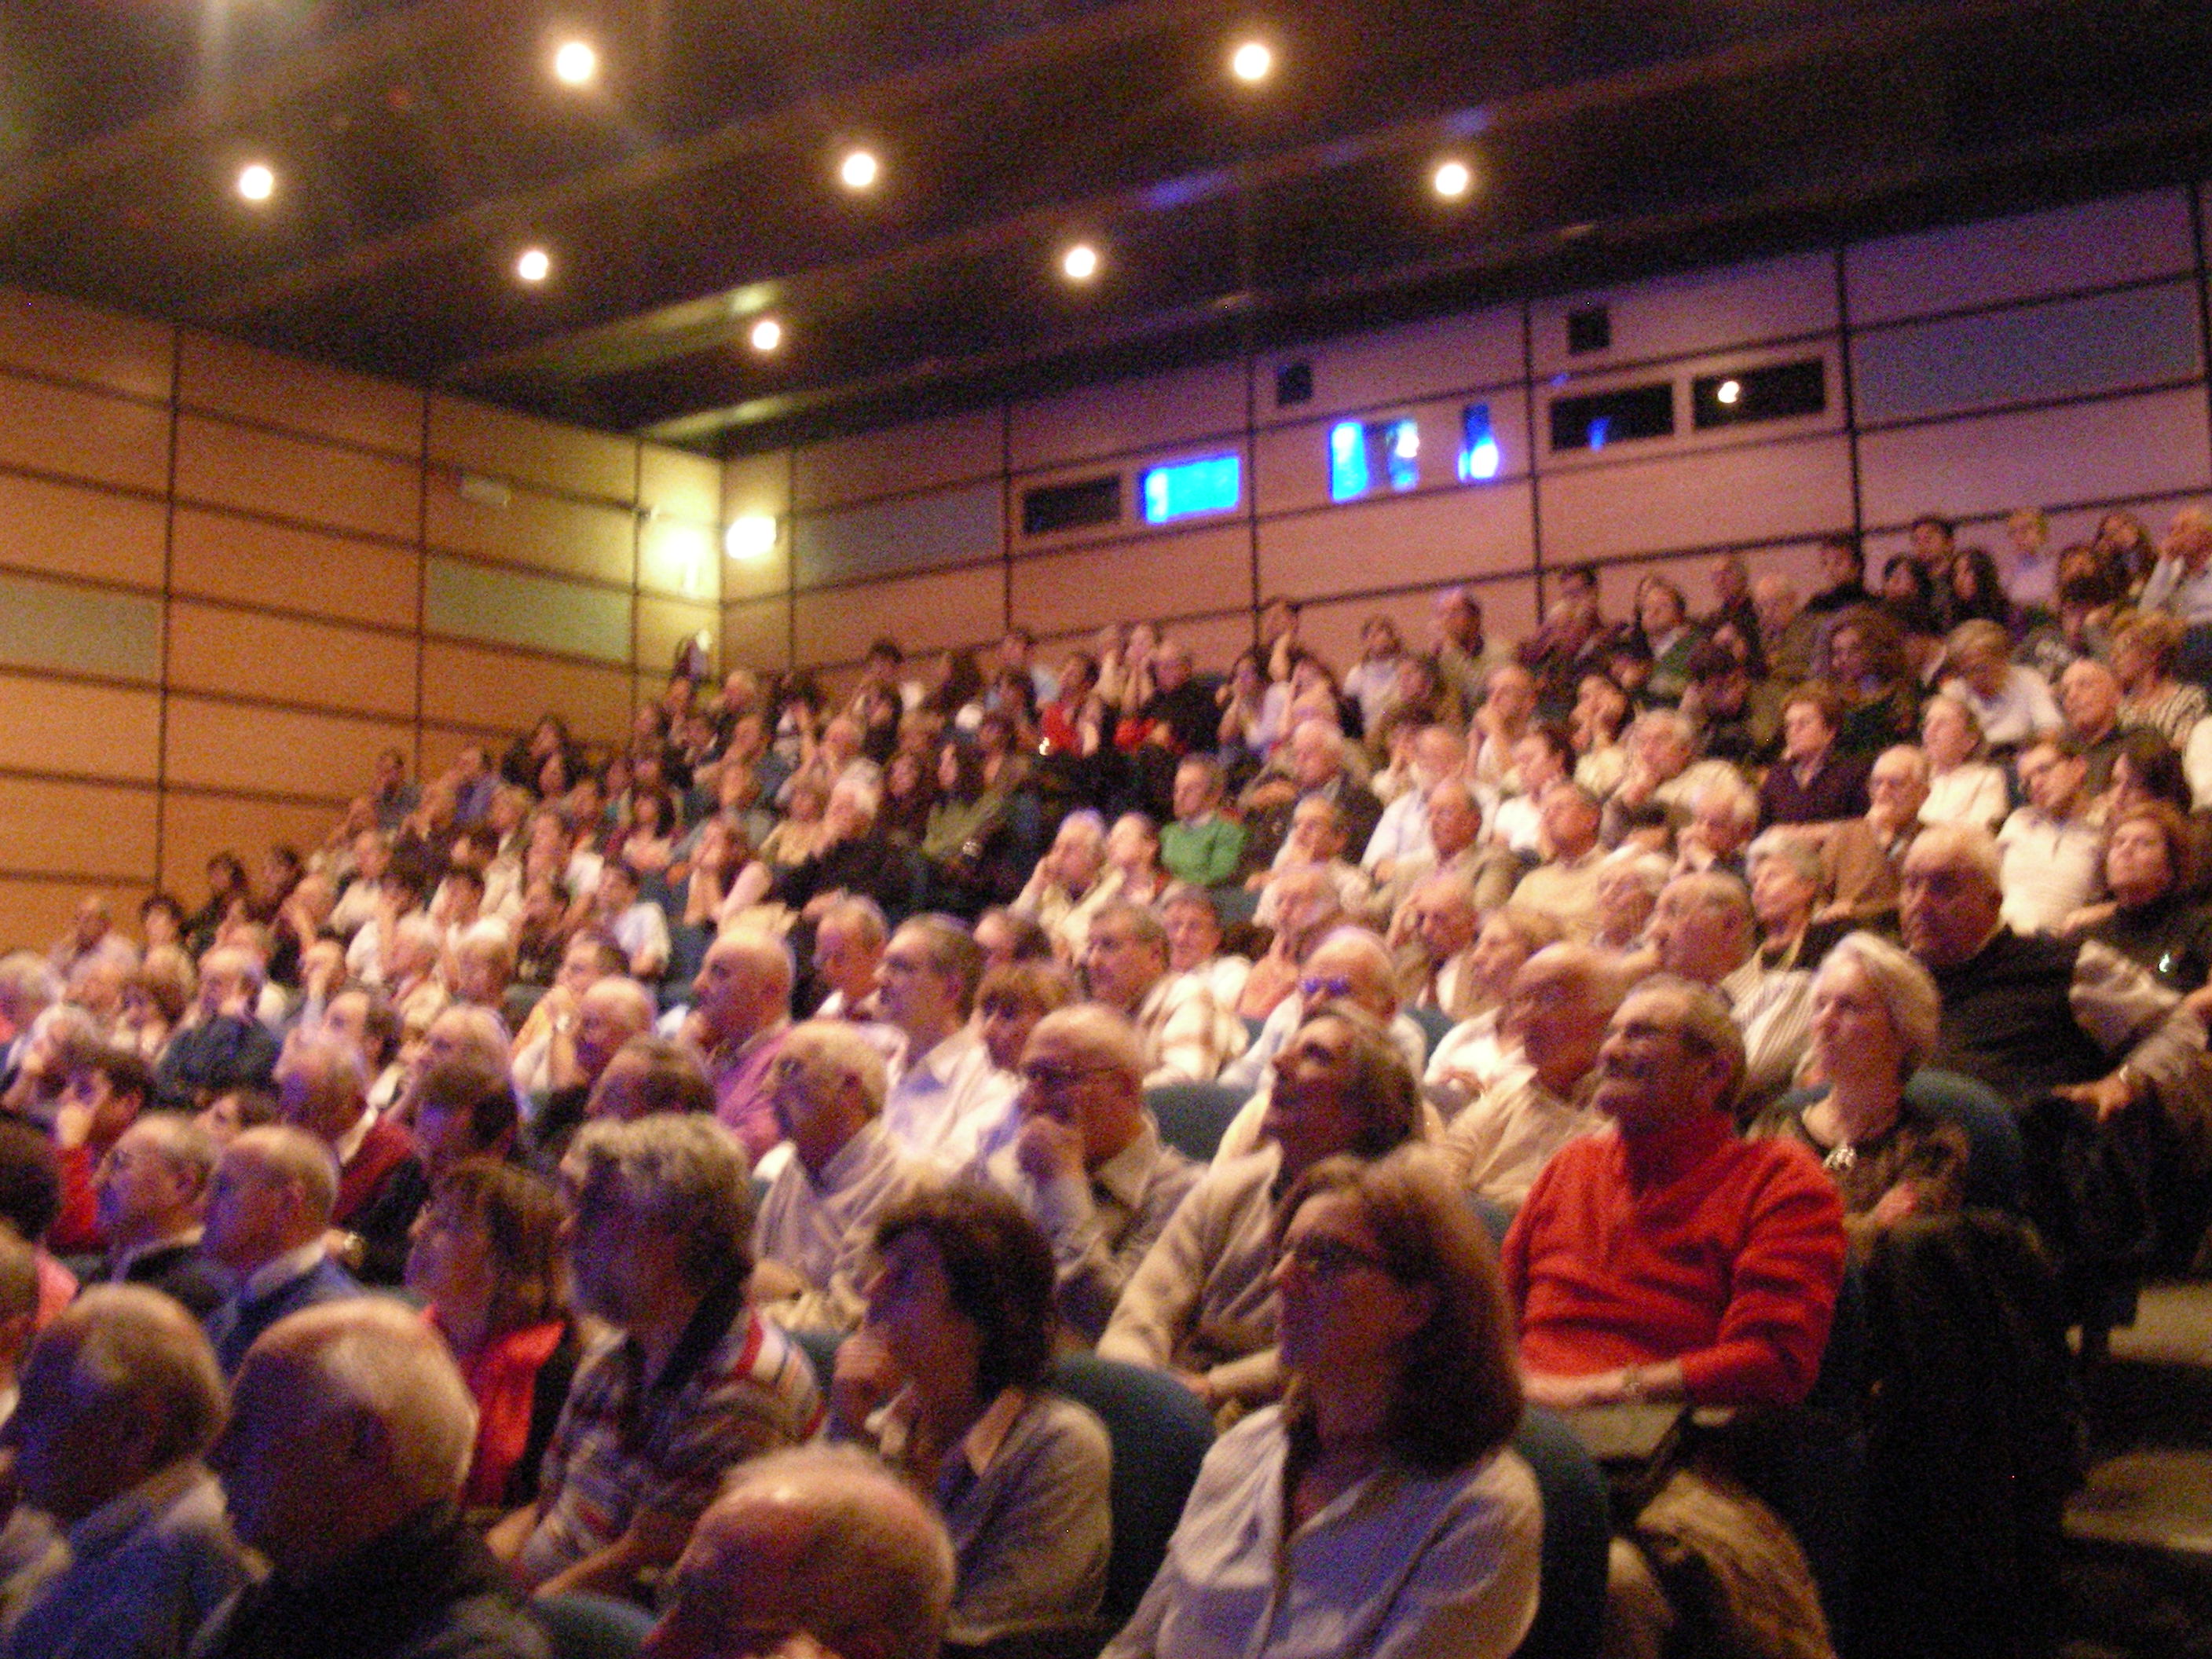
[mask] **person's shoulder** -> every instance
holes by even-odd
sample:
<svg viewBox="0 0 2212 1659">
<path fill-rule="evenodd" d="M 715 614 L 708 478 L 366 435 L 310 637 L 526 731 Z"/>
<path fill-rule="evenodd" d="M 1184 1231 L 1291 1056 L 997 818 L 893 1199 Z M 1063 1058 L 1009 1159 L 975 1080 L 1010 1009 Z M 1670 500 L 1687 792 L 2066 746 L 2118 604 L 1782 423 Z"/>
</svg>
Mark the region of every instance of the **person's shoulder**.
<svg viewBox="0 0 2212 1659">
<path fill-rule="evenodd" d="M 546 1628 L 527 1611 L 503 1594 L 487 1591 L 454 1601 L 404 1646 L 393 1650 L 391 1659 L 550 1659 L 551 1647 Z"/>
<path fill-rule="evenodd" d="M 1047 1390 L 1034 1395 L 1024 1413 L 1028 1431 L 1024 1437 L 1056 1449 L 1069 1460 L 1097 1464 L 1103 1470 L 1111 1463 L 1111 1437 L 1103 1419 L 1086 1405 L 1066 1395 Z"/>
</svg>

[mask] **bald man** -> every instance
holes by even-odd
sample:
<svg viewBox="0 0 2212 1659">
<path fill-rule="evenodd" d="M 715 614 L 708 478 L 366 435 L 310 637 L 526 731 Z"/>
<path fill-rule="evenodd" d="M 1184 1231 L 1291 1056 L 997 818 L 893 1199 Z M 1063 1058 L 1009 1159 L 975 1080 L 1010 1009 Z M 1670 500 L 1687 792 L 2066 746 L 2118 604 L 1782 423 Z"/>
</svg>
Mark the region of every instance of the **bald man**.
<svg viewBox="0 0 2212 1659">
<path fill-rule="evenodd" d="M 386 1298 L 366 1298 L 298 1312 L 274 1324 L 252 1347 L 236 1383 L 230 1420 L 214 1451 L 240 1535 L 269 1561 L 270 1577 L 233 1598 L 204 1628 L 192 1650 L 198 1659 L 255 1659 L 271 1655 L 345 1655 L 349 1659 L 407 1659 L 432 1655 L 468 1655 L 470 1659 L 545 1659 L 546 1637 L 518 1604 L 501 1569 L 460 1517 L 458 1505 L 474 1441 L 477 1414 L 470 1393 L 438 1334 L 410 1309 Z"/>
<path fill-rule="evenodd" d="M 1516 970 L 1505 1006 L 1502 1029 L 1516 1048 L 1519 1063 L 1511 1073 L 1477 1093 L 1453 1119 L 1440 1146 L 1443 1153 L 1469 1193 L 1516 1210 L 1547 1162 L 1568 1140 L 1603 1129 L 1606 1120 L 1589 1105 L 1597 1079 L 1594 1066 L 1609 1022 L 1624 996 L 1626 980 L 1611 957 L 1586 945 L 1562 943 L 1540 949 Z"/>
<path fill-rule="evenodd" d="M 791 952 L 782 940 L 757 929 L 734 928 L 723 931 L 708 949 L 692 986 L 693 1003 L 684 1031 L 706 1058 L 718 1119 L 745 1144 L 749 1156 L 757 1162 L 781 1138 L 768 1078 L 780 1045 L 790 1026 L 789 1012 L 795 975 Z"/>
<path fill-rule="evenodd" d="M 428 1194 L 428 1182 L 407 1132 L 368 1111 L 368 1073 L 356 1045 L 342 1036 L 296 1033 L 286 1046 L 276 1073 L 279 1116 L 283 1121 L 316 1135 L 329 1146 L 339 1166 L 339 1186 L 332 1206 L 331 1254 L 366 1283 L 397 1286 L 402 1277 L 412 1223 Z"/>
<path fill-rule="evenodd" d="M 787 1644 L 797 1637 L 843 1659 L 934 1659 L 940 1648 L 952 1594 L 955 1558 L 944 1524 L 924 1498 L 868 1455 L 854 1448 L 811 1446 L 769 1454 L 744 1465 L 701 1520 L 672 1575 L 666 1611 L 647 1642 L 653 1659 L 732 1659 L 757 1651 L 763 1633 L 775 1633 Z"/>
<path fill-rule="evenodd" d="M 584 1116 L 591 1091 L 617 1052 L 633 1038 L 650 1033 L 654 1023 L 653 994 L 635 980 L 611 973 L 591 984 L 579 997 L 575 1013 L 556 1021 L 548 1068 L 554 1085 L 530 1117 L 532 1157 L 548 1170 L 556 1164 Z"/>
<path fill-rule="evenodd" d="M 204 1244 L 209 1256 L 229 1272 L 239 1289 L 208 1316 L 207 1329 L 225 1373 L 234 1373 L 254 1340 L 277 1320 L 302 1308 L 362 1294 L 361 1285 L 329 1256 L 325 1242 L 339 1182 L 335 1161 L 325 1142 L 307 1131 L 287 1125 L 245 1130 L 226 1150 L 216 1169 L 208 1202 Z"/>
</svg>

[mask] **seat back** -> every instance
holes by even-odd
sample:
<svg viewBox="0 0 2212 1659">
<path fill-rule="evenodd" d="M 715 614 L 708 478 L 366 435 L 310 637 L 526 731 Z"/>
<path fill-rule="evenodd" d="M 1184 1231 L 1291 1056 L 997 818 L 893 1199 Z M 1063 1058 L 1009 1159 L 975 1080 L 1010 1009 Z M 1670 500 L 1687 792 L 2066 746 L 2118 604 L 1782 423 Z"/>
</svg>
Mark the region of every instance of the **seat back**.
<svg viewBox="0 0 2212 1659">
<path fill-rule="evenodd" d="M 1413 1006 L 1405 1010 L 1420 1029 L 1424 1036 L 1426 1054 L 1433 1055 L 1443 1039 L 1453 1028 L 1455 1023 L 1443 1008 L 1432 1006 Z"/>
<path fill-rule="evenodd" d="M 553 1659 L 630 1659 L 638 1653 L 654 1621 L 651 1614 L 627 1601 L 584 1592 L 536 1599 L 528 1605 L 546 1633 Z"/>
<path fill-rule="evenodd" d="M 1590 1659 L 1597 1651 L 1605 1601 L 1610 1528 L 1607 1489 L 1601 1471 L 1559 1417 L 1545 1407 L 1528 1407 L 1511 1443 L 1534 1473 L 1542 1505 L 1543 1534 L 1539 1602 L 1534 1622 L 1517 1650 L 1515 1659 Z"/>
<path fill-rule="evenodd" d="M 1157 1572 L 1213 1436 L 1212 1417 L 1193 1393 L 1165 1373 L 1085 1353 L 1072 1353 L 1055 1360 L 1048 1379 L 1052 1386 L 1097 1414 L 1109 1431 L 1113 1453 L 1109 1494 L 1113 1539 L 1107 1585 L 1098 1619 L 1100 1626 L 1111 1632 L 1125 1624 Z"/>
<path fill-rule="evenodd" d="M 2018 1121 L 2009 1107 L 1987 1086 L 1970 1078 L 1948 1071 L 1927 1068 L 1916 1072 L 1905 1085 L 1905 1097 L 1912 1105 L 1940 1121 L 1955 1123 L 1966 1133 L 1970 1146 L 1965 1196 L 1967 1205 L 2020 1212 L 2023 1201 L 2025 1157 Z"/>
<path fill-rule="evenodd" d="M 1243 1092 L 1212 1083 L 1178 1083 L 1157 1085 L 1145 1091 L 1145 1099 L 1165 1143 L 1202 1164 L 1212 1162 L 1229 1124 L 1248 1098 Z"/>
</svg>

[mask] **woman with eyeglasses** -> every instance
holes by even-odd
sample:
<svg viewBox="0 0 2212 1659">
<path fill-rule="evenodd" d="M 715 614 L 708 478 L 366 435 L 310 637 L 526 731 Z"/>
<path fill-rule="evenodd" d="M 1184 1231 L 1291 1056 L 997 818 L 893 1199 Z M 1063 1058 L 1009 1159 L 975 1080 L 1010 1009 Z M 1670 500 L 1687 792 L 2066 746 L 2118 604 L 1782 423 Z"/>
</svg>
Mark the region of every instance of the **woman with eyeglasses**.
<svg viewBox="0 0 2212 1659">
<path fill-rule="evenodd" d="M 1183 1659 L 1232 1651 L 1256 1659 L 1428 1654 L 1499 1659 L 1516 1650 L 1534 1620 L 1539 1583 L 1541 1510 L 1532 1474 L 1507 1444 L 1522 1409 L 1517 1360 L 1495 1255 L 1462 1198 L 1431 1152 L 1407 1146 L 1372 1163 L 1338 1157 L 1314 1165 L 1294 1183 L 1279 1209 L 1276 1284 L 1281 1358 L 1291 1379 L 1283 1401 L 1245 1418 L 1209 1452 L 1157 1576 L 1128 1626 L 1107 1647 L 1105 1659 Z"/>
<path fill-rule="evenodd" d="M 960 1647 L 1081 1624 L 1096 1613 L 1103 1594 L 1109 1550 L 1109 1438 L 1088 1409 L 1042 1387 L 1054 1334 L 1054 1260 L 1043 1233 L 1011 1197 L 971 1181 L 920 1192 L 887 1209 L 875 1230 L 881 1268 L 870 1285 L 865 1326 L 839 1347 L 831 1390 L 830 1437 L 867 1443 L 934 1502 L 952 1539 L 957 1571 L 946 1639 Z"/>
</svg>

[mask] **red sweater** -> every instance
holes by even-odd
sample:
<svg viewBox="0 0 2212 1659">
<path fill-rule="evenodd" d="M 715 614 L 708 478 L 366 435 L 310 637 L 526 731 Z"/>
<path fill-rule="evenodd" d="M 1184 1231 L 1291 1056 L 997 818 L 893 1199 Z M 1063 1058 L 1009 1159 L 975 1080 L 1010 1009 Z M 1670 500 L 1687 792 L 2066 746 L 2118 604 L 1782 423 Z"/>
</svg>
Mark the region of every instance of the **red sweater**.
<svg viewBox="0 0 2212 1659">
<path fill-rule="evenodd" d="M 1569 1142 L 1541 1172 L 1504 1241 L 1504 1265 L 1509 1292 L 1519 1313 L 1522 1362 L 1531 1372 L 1577 1376 L 1627 1365 L 1681 1360 L 1689 1398 L 1698 1405 L 1790 1404 L 1804 1399 L 1817 1377 L 1847 1251 L 1837 1188 L 1807 1152 L 1785 1139 L 1741 1140 L 1722 1117 L 1693 1130 L 1669 1171 L 1637 1182 L 1617 1133 Z"/>
</svg>

